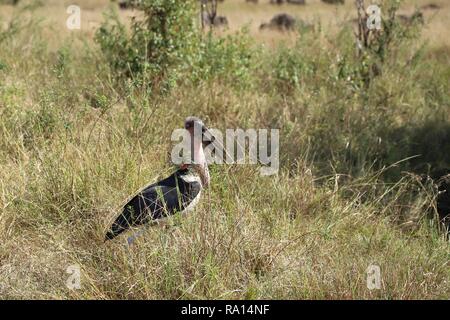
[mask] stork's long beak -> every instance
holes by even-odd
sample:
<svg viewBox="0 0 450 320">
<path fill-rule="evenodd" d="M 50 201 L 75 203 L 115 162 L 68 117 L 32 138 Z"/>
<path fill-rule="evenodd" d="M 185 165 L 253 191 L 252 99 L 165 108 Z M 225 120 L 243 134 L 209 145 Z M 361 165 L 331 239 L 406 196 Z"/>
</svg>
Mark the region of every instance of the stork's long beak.
<svg viewBox="0 0 450 320">
<path fill-rule="evenodd" d="M 209 145 L 214 142 L 215 138 L 208 128 L 204 125 L 202 127 L 202 140 L 203 144 L 205 147 Z"/>
</svg>

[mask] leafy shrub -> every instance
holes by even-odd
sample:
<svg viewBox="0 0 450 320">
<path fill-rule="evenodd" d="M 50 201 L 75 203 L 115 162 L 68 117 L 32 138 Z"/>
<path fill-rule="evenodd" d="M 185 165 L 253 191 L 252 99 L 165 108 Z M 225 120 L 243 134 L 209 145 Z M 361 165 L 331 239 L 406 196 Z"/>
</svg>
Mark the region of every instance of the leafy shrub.
<svg viewBox="0 0 450 320">
<path fill-rule="evenodd" d="M 222 82 L 227 82 L 238 87 L 246 87 L 251 84 L 252 74 L 253 59 L 256 52 L 252 49 L 250 39 L 246 30 L 242 32 L 224 37 L 215 37 L 212 31 L 198 41 L 195 54 L 191 55 L 192 62 L 191 64 L 189 80 L 196 84 L 203 81 L 207 81 L 218 80 Z"/>
<path fill-rule="evenodd" d="M 301 54 L 298 47 L 290 48 L 284 46 L 279 49 L 273 62 L 272 71 L 272 75 L 275 81 L 275 87 L 282 92 L 287 92 L 294 89 L 298 89 L 300 87 L 302 80 L 310 77 L 313 73 L 314 67 L 310 61 Z"/>
<path fill-rule="evenodd" d="M 356 42 L 357 48 L 359 66 L 358 75 L 363 82 L 365 90 L 372 80 L 381 74 L 386 67 L 390 67 L 390 63 L 394 63 L 397 58 L 400 51 L 406 47 L 409 40 L 417 39 L 420 33 L 421 15 L 416 12 L 411 18 L 407 18 L 408 23 L 402 22 L 397 13 L 401 2 L 397 0 L 384 0 L 380 6 L 384 13 L 381 17 L 382 26 L 380 30 L 368 28 L 367 23 L 368 15 L 363 12 L 365 9 L 363 0 L 356 0 L 358 15 L 358 30 Z"/>
<path fill-rule="evenodd" d="M 233 35 L 223 36 L 218 35 L 212 30 L 205 34 L 201 31 L 200 26 L 195 23 L 197 6 L 195 1 L 188 1 L 161 0 L 139 2 L 133 6 L 144 14 L 142 19 L 133 19 L 130 30 L 120 22 L 117 14 L 113 12 L 108 15 L 106 21 L 97 32 L 96 38 L 116 78 L 120 81 L 126 79 L 132 79 L 131 87 L 144 87 L 159 91 L 166 92 L 180 82 L 197 84 L 201 82 L 216 81 L 227 82 L 237 87 L 247 87 L 252 81 L 251 77 L 252 59 L 255 52 L 252 48 L 250 38 L 246 29 Z M 126 86 L 131 90 L 129 82 Z"/>
<path fill-rule="evenodd" d="M 189 50 L 194 34 L 193 6 L 195 2 L 191 0 L 186 1 L 168 0 L 145 0 L 137 3 L 136 8 L 143 13 L 143 18 L 136 18 L 132 21 L 130 31 L 119 21 L 118 14 L 114 12 L 108 16 L 106 21 L 97 32 L 96 39 L 105 55 L 107 60 L 119 79 L 130 78 L 142 85 L 147 85 L 152 88 L 166 90 L 174 85 L 179 76 L 178 67 L 184 63 L 185 55 Z"/>
</svg>

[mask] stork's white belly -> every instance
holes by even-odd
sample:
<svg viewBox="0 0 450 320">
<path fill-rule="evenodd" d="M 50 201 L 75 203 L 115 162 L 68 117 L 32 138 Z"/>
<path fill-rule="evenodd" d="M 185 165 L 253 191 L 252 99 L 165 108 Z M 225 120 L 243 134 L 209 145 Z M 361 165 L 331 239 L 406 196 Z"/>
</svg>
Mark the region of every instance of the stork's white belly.
<svg viewBox="0 0 450 320">
<path fill-rule="evenodd" d="M 192 210 L 198 203 L 200 199 L 202 190 L 200 189 L 199 193 L 196 196 L 186 208 L 179 213 L 183 214 L 186 213 Z M 184 175 L 180 177 L 186 182 L 189 183 L 197 182 L 201 184 L 201 178 L 195 175 L 189 174 L 188 175 Z"/>
<path fill-rule="evenodd" d="M 201 189 L 197 195 L 185 209 L 180 212 L 182 214 L 186 213 L 194 209 L 194 208 L 198 203 L 200 199 L 201 195 Z"/>
</svg>

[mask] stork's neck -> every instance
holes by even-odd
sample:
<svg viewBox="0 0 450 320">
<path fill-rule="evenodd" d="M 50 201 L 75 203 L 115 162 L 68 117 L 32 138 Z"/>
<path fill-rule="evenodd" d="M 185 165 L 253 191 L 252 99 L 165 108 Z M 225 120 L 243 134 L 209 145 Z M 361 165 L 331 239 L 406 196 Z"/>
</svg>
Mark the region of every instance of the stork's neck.
<svg viewBox="0 0 450 320">
<path fill-rule="evenodd" d="M 209 171 L 207 165 L 192 164 L 191 167 L 199 177 L 202 185 L 202 187 L 208 187 L 210 182 L 210 176 Z"/>
<path fill-rule="evenodd" d="M 193 154 L 193 162 L 192 166 L 196 172 L 199 176 L 203 187 L 207 187 L 209 185 L 210 181 L 210 177 L 208 168 L 204 151 L 202 143 L 202 141 L 198 141 L 197 139 L 194 139 Z"/>
</svg>

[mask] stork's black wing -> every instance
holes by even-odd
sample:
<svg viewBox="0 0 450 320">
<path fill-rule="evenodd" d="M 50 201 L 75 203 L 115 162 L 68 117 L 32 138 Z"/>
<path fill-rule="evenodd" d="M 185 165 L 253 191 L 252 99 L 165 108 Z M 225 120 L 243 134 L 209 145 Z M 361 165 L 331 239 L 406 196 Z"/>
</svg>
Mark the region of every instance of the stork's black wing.
<svg viewBox="0 0 450 320">
<path fill-rule="evenodd" d="M 184 210 L 200 192 L 201 186 L 199 182 L 195 181 L 191 182 L 187 182 L 181 178 L 182 175 L 187 174 L 187 170 L 177 170 L 174 174 L 163 180 L 149 186 L 142 190 L 125 205 L 121 213 L 112 225 L 110 230 L 107 232 L 105 240 L 112 239 L 126 230 L 131 227 L 140 225 L 172 215 Z"/>
</svg>

